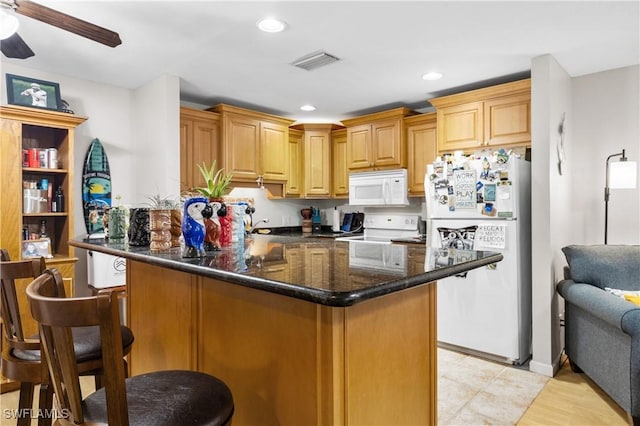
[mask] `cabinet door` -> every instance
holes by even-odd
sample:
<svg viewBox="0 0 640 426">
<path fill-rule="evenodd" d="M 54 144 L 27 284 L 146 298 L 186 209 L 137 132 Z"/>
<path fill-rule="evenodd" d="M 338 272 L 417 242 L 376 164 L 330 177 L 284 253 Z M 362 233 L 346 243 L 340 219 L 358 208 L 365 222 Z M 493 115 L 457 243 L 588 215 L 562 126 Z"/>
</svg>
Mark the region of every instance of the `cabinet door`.
<svg viewBox="0 0 640 426">
<path fill-rule="evenodd" d="M 302 194 L 303 176 L 303 142 L 304 132 L 293 129 L 289 129 L 289 149 L 289 162 L 288 179 L 286 187 L 286 196 L 299 196 Z"/>
<path fill-rule="evenodd" d="M 371 144 L 372 134 L 371 125 L 367 124 L 347 128 L 347 163 L 349 169 L 364 169 L 372 166 L 371 151 Z"/>
<path fill-rule="evenodd" d="M 328 197 L 331 193 L 331 182 L 330 178 L 331 170 L 330 162 L 331 146 L 330 133 L 326 131 L 321 131 L 307 130 L 305 133 L 305 143 L 304 147 L 305 163 L 305 196 L 310 197 Z"/>
<path fill-rule="evenodd" d="M 209 167 L 215 159 L 219 168 L 220 164 L 218 142 L 219 127 L 217 120 L 205 121 L 197 120 L 181 119 L 180 147 L 181 157 L 181 190 L 188 190 L 197 186 L 204 186 L 204 181 L 197 165 L 204 163 Z"/>
<path fill-rule="evenodd" d="M 273 180 L 286 181 L 288 176 L 288 163 L 289 151 L 288 128 L 287 126 L 280 124 L 263 121 L 261 124 L 260 152 L 259 163 L 262 166 L 258 169 L 265 180 Z"/>
<path fill-rule="evenodd" d="M 436 121 L 432 122 L 407 126 L 408 164 L 408 186 L 409 196 L 424 196 L 424 178 L 426 170 L 426 165 L 434 162 L 436 157 L 437 144 L 436 131 Z"/>
<path fill-rule="evenodd" d="M 456 150 L 474 150 L 482 145 L 484 136 L 483 125 L 483 102 L 474 102 L 455 106 L 447 107 L 437 110 L 437 128 L 438 150 L 440 153 L 447 152 L 452 152 Z"/>
<path fill-rule="evenodd" d="M 21 123 L 11 120 L 1 119 L 0 124 L 0 205 L 2 205 L 2 211 L 0 223 L 0 247 L 6 249 L 13 260 L 21 259 L 21 243 L 20 232 L 22 225 L 22 178 Z"/>
<path fill-rule="evenodd" d="M 347 165 L 347 135 L 343 129 L 332 134 L 333 162 L 332 166 L 333 170 L 333 197 L 344 197 L 348 196 L 349 190 L 349 184 L 348 177 L 349 171 Z"/>
<path fill-rule="evenodd" d="M 484 137 L 486 145 L 497 145 L 530 144 L 531 140 L 531 130 L 530 93 L 511 96 L 489 100 L 484 103 Z"/>
<path fill-rule="evenodd" d="M 372 154 L 373 166 L 378 167 L 402 167 L 401 134 L 402 125 L 400 119 L 395 119 L 376 122 L 372 123 Z"/>
<path fill-rule="evenodd" d="M 225 115 L 224 130 L 224 154 L 225 162 L 224 166 L 225 172 L 232 172 L 234 179 L 245 180 L 255 180 L 259 175 L 260 143 L 260 121 L 246 117 L 232 114 Z"/>
</svg>

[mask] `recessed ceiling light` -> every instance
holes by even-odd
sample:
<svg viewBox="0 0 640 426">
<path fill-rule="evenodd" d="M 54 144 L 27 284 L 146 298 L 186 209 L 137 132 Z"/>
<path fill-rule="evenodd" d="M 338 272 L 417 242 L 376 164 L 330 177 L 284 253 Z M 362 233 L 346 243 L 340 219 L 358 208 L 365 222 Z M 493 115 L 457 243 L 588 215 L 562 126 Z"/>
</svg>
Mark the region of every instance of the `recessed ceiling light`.
<svg viewBox="0 0 640 426">
<path fill-rule="evenodd" d="M 428 72 L 422 76 L 422 79 L 430 81 L 437 80 L 443 77 L 443 74 L 438 72 Z"/>
<path fill-rule="evenodd" d="M 286 26 L 285 22 L 274 18 L 266 18 L 258 21 L 257 24 L 258 28 L 265 32 L 275 33 L 280 32 L 284 30 Z"/>
<path fill-rule="evenodd" d="M 315 109 L 317 108 L 312 105 L 304 105 L 300 107 L 301 110 L 306 111 L 312 111 L 317 110 Z"/>
</svg>

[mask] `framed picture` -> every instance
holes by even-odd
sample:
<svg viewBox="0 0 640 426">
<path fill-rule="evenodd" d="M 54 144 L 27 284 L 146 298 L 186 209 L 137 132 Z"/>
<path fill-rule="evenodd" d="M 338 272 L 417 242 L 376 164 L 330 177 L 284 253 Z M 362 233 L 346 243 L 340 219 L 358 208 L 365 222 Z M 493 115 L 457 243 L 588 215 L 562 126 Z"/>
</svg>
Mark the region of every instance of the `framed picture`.
<svg viewBox="0 0 640 426">
<path fill-rule="evenodd" d="M 39 108 L 54 110 L 60 110 L 61 106 L 61 101 L 59 85 L 58 83 L 51 82 L 25 77 L 10 74 L 6 74 L 7 90 L 7 100 L 9 104 Z"/>
<path fill-rule="evenodd" d="M 49 258 L 53 257 L 51 253 L 51 243 L 50 238 L 41 238 L 43 239 L 30 240 L 26 240 L 22 242 L 22 259 L 42 257 Z"/>
</svg>

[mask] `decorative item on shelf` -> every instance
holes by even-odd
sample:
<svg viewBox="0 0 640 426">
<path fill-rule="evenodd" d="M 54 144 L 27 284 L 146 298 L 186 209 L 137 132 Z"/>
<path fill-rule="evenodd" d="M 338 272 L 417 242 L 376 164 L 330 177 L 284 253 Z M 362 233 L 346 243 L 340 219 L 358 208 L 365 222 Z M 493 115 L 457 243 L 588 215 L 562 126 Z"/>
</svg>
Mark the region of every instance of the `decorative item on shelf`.
<svg viewBox="0 0 640 426">
<path fill-rule="evenodd" d="M 207 230 L 205 238 L 206 245 L 204 246 L 209 250 L 214 250 L 218 249 L 223 245 L 227 245 L 231 243 L 232 238 L 231 217 L 227 217 L 227 208 L 222 197 L 228 192 L 232 177 L 232 173 L 225 174 L 223 168 L 216 170 L 216 163 L 215 159 L 209 167 L 205 163 L 197 165 L 205 182 L 205 186 L 193 188 L 201 195 L 208 198 L 212 216 L 209 216 L 209 210 L 204 212 L 204 222 Z M 218 227 L 218 233 L 213 229 L 214 225 Z"/>
<path fill-rule="evenodd" d="M 60 111 L 63 112 L 70 114 L 74 114 L 74 111 L 70 109 L 70 105 L 69 104 L 66 100 L 62 99 L 61 98 L 60 107 Z"/>
<path fill-rule="evenodd" d="M 86 229 L 90 237 L 93 235 L 102 236 L 106 224 L 108 223 L 105 216 L 105 212 L 111 205 L 112 200 L 111 193 L 111 181 L 109 161 L 106 152 L 99 139 L 95 138 L 91 143 L 85 156 L 82 177 L 82 199 L 84 216 Z"/>
<path fill-rule="evenodd" d="M 182 253 L 182 257 L 189 258 L 196 258 L 205 256 L 204 241 L 206 232 L 203 214 L 212 214 L 212 208 L 209 204 L 207 198 L 203 197 L 192 197 L 186 199 L 184 203 L 184 210 L 182 220 L 182 231 L 184 239 L 184 248 Z"/>
<path fill-rule="evenodd" d="M 108 209 L 106 215 L 108 223 L 106 230 L 106 237 L 112 242 L 124 242 L 126 234 L 126 218 L 127 210 L 124 206 L 120 205 L 121 195 L 116 195 L 116 202 L 117 206 L 112 207 Z"/>
<path fill-rule="evenodd" d="M 218 212 L 222 204 L 219 202 L 212 201 L 214 202 L 208 202 L 206 207 L 202 211 L 203 222 L 205 227 L 204 247 L 205 251 L 211 251 L 220 250 L 221 246 L 220 242 L 221 226 L 218 216 Z"/>
<path fill-rule="evenodd" d="M 107 235 L 110 242 L 122 242 L 125 240 L 126 230 L 126 223 L 125 218 L 126 214 L 126 210 L 122 205 L 117 207 L 113 207 L 108 210 L 108 230 Z"/>
<path fill-rule="evenodd" d="M 25 106 L 44 109 L 59 110 L 61 103 L 59 83 L 57 83 L 20 76 L 10 74 L 6 74 L 7 92 L 7 99 L 9 104 Z"/>
<path fill-rule="evenodd" d="M 148 198 L 151 202 L 149 212 L 150 246 L 150 251 L 155 253 L 168 251 L 172 247 L 171 238 L 171 210 L 176 209 L 176 202 L 168 198 L 163 198 L 158 195 Z"/>
<path fill-rule="evenodd" d="M 28 240 L 22 242 L 22 259 L 42 257 L 48 258 L 52 258 L 53 256 L 51 252 L 51 241 L 49 237 L 43 238 Z"/>
<path fill-rule="evenodd" d="M 182 234 L 181 226 L 182 218 L 182 213 L 180 208 L 177 206 L 170 210 L 171 218 L 171 226 L 170 230 L 171 234 L 171 247 L 180 247 L 181 243 L 180 242 L 180 238 Z"/>
<path fill-rule="evenodd" d="M 132 208 L 130 211 L 130 216 L 128 234 L 129 245 L 134 246 L 150 246 L 150 229 L 149 208 Z"/>
</svg>

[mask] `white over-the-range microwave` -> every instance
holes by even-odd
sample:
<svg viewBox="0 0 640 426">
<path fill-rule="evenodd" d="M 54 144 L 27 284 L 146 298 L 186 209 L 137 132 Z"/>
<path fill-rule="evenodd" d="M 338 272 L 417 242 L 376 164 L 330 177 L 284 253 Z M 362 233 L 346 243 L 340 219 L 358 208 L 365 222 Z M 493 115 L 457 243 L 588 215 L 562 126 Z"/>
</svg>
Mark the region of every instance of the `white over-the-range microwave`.
<svg viewBox="0 0 640 426">
<path fill-rule="evenodd" d="M 407 169 L 397 169 L 393 170 L 350 173 L 349 178 L 349 204 L 355 206 L 400 206 L 409 204 L 408 198 L 407 173 Z"/>
</svg>

